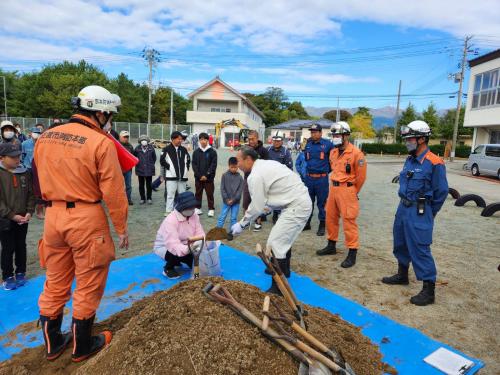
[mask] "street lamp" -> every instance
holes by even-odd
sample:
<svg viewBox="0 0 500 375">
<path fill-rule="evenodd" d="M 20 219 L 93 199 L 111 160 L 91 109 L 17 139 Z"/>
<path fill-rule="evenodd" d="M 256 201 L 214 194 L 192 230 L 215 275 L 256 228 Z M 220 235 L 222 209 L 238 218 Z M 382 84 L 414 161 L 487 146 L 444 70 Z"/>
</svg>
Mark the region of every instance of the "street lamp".
<svg viewBox="0 0 500 375">
<path fill-rule="evenodd" d="M 4 110 L 5 116 L 7 119 L 8 114 L 7 113 L 7 105 L 6 88 L 6 77 L 4 76 L 0 76 L 2 79 L 3 77 L 3 83 L 4 101 Z"/>
</svg>

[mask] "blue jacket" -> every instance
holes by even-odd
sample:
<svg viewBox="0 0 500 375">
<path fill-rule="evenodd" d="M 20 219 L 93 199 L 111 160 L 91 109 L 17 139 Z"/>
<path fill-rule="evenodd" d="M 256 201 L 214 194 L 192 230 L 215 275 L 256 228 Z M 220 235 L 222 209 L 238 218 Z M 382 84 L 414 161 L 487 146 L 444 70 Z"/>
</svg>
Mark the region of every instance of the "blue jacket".
<svg viewBox="0 0 500 375">
<path fill-rule="evenodd" d="M 303 180 L 304 180 L 306 175 L 307 169 L 307 164 L 305 158 L 305 153 L 301 151 L 298 155 L 296 160 L 295 165 L 296 170 Z"/>
<path fill-rule="evenodd" d="M 144 148 L 139 144 L 135 149 L 133 154 L 139 159 L 139 161 L 135 168 L 135 172 L 137 176 L 141 176 L 145 177 L 150 176 L 155 176 L 155 171 L 156 153 L 154 148 L 150 143 Z"/>
<path fill-rule="evenodd" d="M 278 149 L 276 149 L 272 146 L 268 148 L 269 156 L 269 160 L 274 160 L 280 163 L 285 165 L 290 169 L 293 171 L 293 162 L 290 150 L 289 150 L 283 146 L 282 146 Z"/>
<path fill-rule="evenodd" d="M 440 210 L 446 199 L 448 194 L 448 185 L 446 175 L 446 169 L 443 160 L 434 154 L 428 148 L 424 152 L 417 157 L 410 156 L 408 157 L 400 174 L 398 195 L 401 197 L 413 202 L 417 201 L 419 197 L 425 197 L 432 208 L 433 217 Z"/>
<path fill-rule="evenodd" d="M 34 142 L 34 140 L 30 138 L 22 143 L 22 147 L 21 162 L 25 167 L 31 169 L 32 167 L 32 163 L 34 155 L 35 140 Z"/>
<path fill-rule="evenodd" d="M 322 173 L 327 173 L 331 172 L 329 159 L 330 153 L 334 148 L 333 144 L 328 140 L 322 138 L 322 139 L 316 142 L 309 138 L 304 151 L 305 155 L 305 159 L 307 163 L 307 173 L 319 174 Z"/>
</svg>

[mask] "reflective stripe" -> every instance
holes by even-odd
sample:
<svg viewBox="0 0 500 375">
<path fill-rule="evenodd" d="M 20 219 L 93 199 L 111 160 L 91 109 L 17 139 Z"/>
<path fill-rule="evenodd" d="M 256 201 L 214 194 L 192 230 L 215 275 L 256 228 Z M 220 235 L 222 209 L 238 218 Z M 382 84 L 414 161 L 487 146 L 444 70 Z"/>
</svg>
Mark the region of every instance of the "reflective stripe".
<svg viewBox="0 0 500 375">
<path fill-rule="evenodd" d="M 51 354 L 51 349 L 50 340 L 48 334 L 48 321 L 45 321 L 44 332 L 45 337 L 47 345 L 47 353 Z"/>
<path fill-rule="evenodd" d="M 73 334 L 73 350 L 72 354 L 74 355 L 76 351 L 76 323 L 73 323 L 73 328 L 72 326 Z"/>
</svg>

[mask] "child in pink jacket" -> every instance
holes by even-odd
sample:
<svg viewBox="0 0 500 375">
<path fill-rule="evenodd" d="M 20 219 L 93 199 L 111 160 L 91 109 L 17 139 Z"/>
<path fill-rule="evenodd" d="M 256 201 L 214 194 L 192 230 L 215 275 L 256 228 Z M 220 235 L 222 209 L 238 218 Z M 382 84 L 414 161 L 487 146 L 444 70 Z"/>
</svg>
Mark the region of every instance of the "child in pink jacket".
<svg viewBox="0 0 500 375">
<path fill-rule="evenodd" d="M 195 213 L 195 209 L 199 203 L 192 192 L 183 192 L 177 196 L 175 203 L 174 209 L 163 221 L 158 231 L 154 246 L 154 252 L 167 262 L 164 268 L 163 275 L 171 279 L 179 278 L 180 274 L 174 268 L 184 263 L 190 268 L 192 267 L 193 257 L 189 250 L 187 243 L 188 238 L 196 236 L 204 236 L 205 234 L 200 222 L 198 215 Z M 201 247 L 202 241 L 196 241 L 191 246 L 192 250 Z"/>
</svg>

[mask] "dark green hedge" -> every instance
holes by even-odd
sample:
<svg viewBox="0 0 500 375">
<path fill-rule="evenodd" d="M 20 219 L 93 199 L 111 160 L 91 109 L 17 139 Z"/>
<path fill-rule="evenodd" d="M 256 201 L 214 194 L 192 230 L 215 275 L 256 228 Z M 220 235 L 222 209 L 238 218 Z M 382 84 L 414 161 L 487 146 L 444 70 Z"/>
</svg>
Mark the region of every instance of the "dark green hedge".
<svg viewBox="0 0 500 375">
<path fill-rule="evenodd" d="M 370 154 L 380 154 L 381 152 L 384 154 L 396 154 L 401 153 L 401 155 L 405 155 L 407 152 L 406 148 L 404 144 L 385 144 L 376 143 L 372 144 L 363 144 L 362 147 L 363 152 Z M 472 149 L 468 146 L 458 146 L 456 149 L 456 157 L 468 158 L 468 157 Z M 443 156 L 445 147 L 444 145 L 431 145 L 429 147 L 431 151 L 437 155 Z"/>
</svg>

